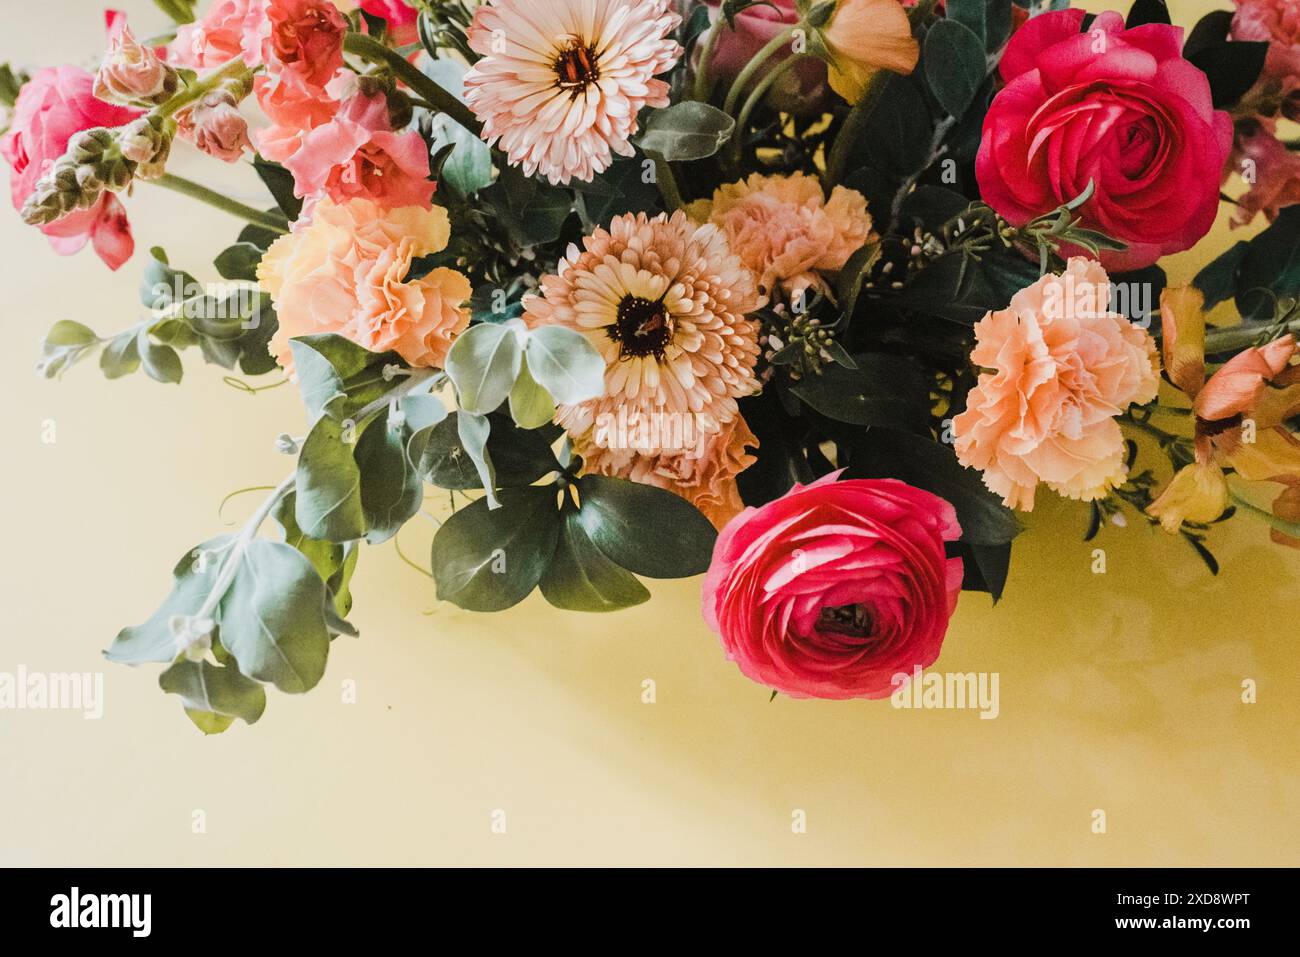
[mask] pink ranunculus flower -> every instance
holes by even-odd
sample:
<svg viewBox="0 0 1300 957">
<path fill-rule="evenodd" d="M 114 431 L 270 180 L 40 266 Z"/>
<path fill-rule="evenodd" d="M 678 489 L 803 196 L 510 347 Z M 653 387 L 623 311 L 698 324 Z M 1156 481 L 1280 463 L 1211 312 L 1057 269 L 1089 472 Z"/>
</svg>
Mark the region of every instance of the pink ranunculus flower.
<svg viewBox="0 0 1300 957">
<path fill-rule="evenodd" d="M 175 39 L 168 47 L 168 58 L 173 63 L 198 70 L 216 67 L 242 55 L 249 59 L 243 45 L 244 37 L 250 28 L 261 22 L 265 15 L 265 0 L 214 0 L 202 18 L 193 23 L 179 26 Z"/>
<path fill-rule="evenodd" d="M 942 499 L 896 480 L 838 480 L 838 471 L 807 486 L 796 485 L 788 494 L 759 508 L 747 508 L 722 528 L 703 587 L 703 616 L 719 635 L 725 652 L 747 677 L 790 696 L 838 699 L 888 697 L 894 689 L 893 676 L 936 661 L 963 582 L 962 560 L 946 556 L 945 545 L 962 534 L 953 507 Z"/>
<path fill-rule="evenodd" d="M 94 75 L 73 65 L 40 70 L 22 87 L 14 107 L 10 128 L 0 140 L 0 153 L 11 167 L 11 196 L 14 207 L 20 211 L 43 174 L 63 155 L 73 134 L 89 128 L 122 126 L 142 114 L 140 110 L 105 103 L 93 95 Z M 76 253 L 90 240 L 98 256 L 114 271 L 130 258 L 134 245 L 124 208 L 114 193 L 105 192 L 91 208 L 75 211 L 41 228 L 58 254 L 65 255 Z"/>
<path fill-rule="evenodd" d="M 381 92 L 369 95 L 358 93 L 345 102 L 332 120 L 305 134 L 297 151 L 283 162 L 295 178 L 295 196 L 304 197 L 322 193 L 339 203 L 358 197 L 370 199 L 385 208 L 429 206 L 436 186 L 429 179 L 429 154 L 424 141 L 416 131 L 394 132 L 391 128 L 386 97 Z"/>
<path fill-rule="evenodd" d="M 1115 418 L 1133 404 L 1144 404 L 1156 397 L 1159 385 L 1157 352 L 1150 334 L 1110 309 L 1110 278 L 1096 261 L 1075 257 L 1061 276 L 1049 274 L 1015 295 L 1007 309 L 987 314 L 975 327 L 976 345 L 970 361 L 984 370 L 968 397 L 966 410 L 954 418 L 955 449 L 961 464 L 981 470 L 986 486 L 1013 508 L 1031 511 L 1039 482 L 1072 499 L 1093 500 L 1124 480 L 1126 473 L 1124 437 Z"/>
<path fill-rule="evenodd" d="M 977 159 L 977 176 L 984 201 L 1017 226 L 1082 195 L 1091 180 L 1096 192 L 1079 210 L 1085 225 L 1129 244 L 1127 251 L 1102 251 L 1101 262 L 1113 272 L 1147 267 L 1163 256 L 1188 249 L 1210 230 L 1218 210 L 1220 173 L 1232 147 L 1233 129 L 1228 113 L 1214 110 L 1207 76 L 1182 57 L 1182 29 L 1157 23 L 1126 30 L 1120 13 L 1100 14 L 1087 32 L 1081 32 L 1085 11 L 1072 9 L 1035 16 L 1016 32 L 1000 64 L 1006 87 L 997 94 L 984 123 L 982 144 Z"/>
<path fill-rule="evenodd" d="M 759 51 L 779 33 L 800 20 L 794 0 L 772 0 L 742 10 L 735 18 L 736 30 L 723 29 L 711 61 L 711 75 L 727 88 Z M 824 61 L 811 57 L 799 63 L 775 82 L 767 98 L 777 108 L 793 112 L 807 112 L 816 109 L 825 102 L 828 92 L 826 67 Z M 777 54 L 769 60 L 750 83 L 750 88 L 784 61 L 788 55 Z M 707 0 L 711 19 L 721 16 L 721 0 Z M 703 43 L 696 46 L 697 57 L 702 51 Z"/>
</svg>

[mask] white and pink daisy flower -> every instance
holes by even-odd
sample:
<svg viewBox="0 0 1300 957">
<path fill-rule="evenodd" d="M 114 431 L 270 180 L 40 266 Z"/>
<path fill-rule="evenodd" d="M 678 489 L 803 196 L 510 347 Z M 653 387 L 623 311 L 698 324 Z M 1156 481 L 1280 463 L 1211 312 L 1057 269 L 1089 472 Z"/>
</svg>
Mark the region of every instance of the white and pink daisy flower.
<svg viewBox="0 0 1300 957">
<path fill-rule="evenodd" d="M 500 146 L 512 165 L 521 166 L 527 175 L 539 173 L 556 185 L 575 179 L 587 181 L 610 166 L 613 154 L 634 155 L 629 140 L 637 128 L 637 114 L 644 106 L 663 107 L 669 105 L 669 84 L 655 77 L 674 66 L 683 50 L 670 35 L 681 21 L 669 0 L 490 0 L 477 9 L 467 37 L 472 49 L 483 56 L 465 76 L 466 101 L 484 125 L 483 139 Z"/>
</svg>

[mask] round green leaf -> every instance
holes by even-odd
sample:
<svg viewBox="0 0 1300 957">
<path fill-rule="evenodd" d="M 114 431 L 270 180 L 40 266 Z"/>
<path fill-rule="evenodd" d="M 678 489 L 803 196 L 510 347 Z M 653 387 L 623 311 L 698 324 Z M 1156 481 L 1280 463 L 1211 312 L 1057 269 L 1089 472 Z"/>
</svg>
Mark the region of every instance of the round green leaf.
<svg viewBox="0 0 1300 957">
<path fill-rule="evenodd" d="M 578 520 L 588 536 L 604 554 L 620 566 L 638 575 L 660 579 L 687 577 L 704 572 L 710 563 L 717 530 L 695 507 L 673 493 L 651 486 L 601 475 L 585 475 L 578 482 L 581 506 Z"/>
<path fill-rule="evenodd" d="M 361 538 L 366 534 L 366 522 L 360 494 L 361 476 L 344 425 L 323 415 L 314 425 L 303 444 L 297 466 L 295 515 L 299 527 L 308 537 L 335 542 L 343 542 Z"/>
<path fill-rule="evenodd" d="M 500 324 L 480 323 L 472 326 L 458 337 L 449 352 L 445 368 L 457 390 L 460 407 L 469 413 L 484 414 L 493 411 L 507 399 L 520 369 L 522 354 L 514 326 L 510 323 Z"/>
<path fill-rule="evenodd" d="M 509 403 L 511 417 L 521 428 L 531 430 L 542 426 L 551 421 L 555 413 L 555 402 L 548 391 L 536 382 L 529 369 L 529 360 L 526 358 L 510 394 Z"/>
<path fill-rule="evenodd" d="M 582 333 L 560 326 L 550 325 L 531 330 L 525 346 L 528 367 L 536 381 L 560 404 L 575 404 L 604 395 L 605 361 Z"/>
</svg>

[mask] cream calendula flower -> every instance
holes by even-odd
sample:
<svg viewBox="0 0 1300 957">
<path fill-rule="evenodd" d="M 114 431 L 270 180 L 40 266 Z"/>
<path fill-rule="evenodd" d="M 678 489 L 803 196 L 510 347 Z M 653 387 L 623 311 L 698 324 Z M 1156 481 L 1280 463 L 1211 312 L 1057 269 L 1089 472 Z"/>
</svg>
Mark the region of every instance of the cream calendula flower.
<svg viewBox="0 0 1300 957">
<path fill-rule="evenodd" d="M 872 220 L 864 197 L 857 191 L 837 185 L 827 202 L 818 178 L 802 174 L 765 176 L 755 173 L 746 180 L 718 187 L 712 199 L 698 201 L 689 207 L 689 214 L 698 221 L 716 224 L 726 235 L 731 246 L 746 267 L 759 277 L 760 290 L 769 297 L 779 286 L 792 295 L 808 287 L 827 288 L 822 276 L 837 273 L 852 255 L 872 237 Z"/>
<path fill-rule="evenodd" d="M 822 37 L 832 58 L 828 66 L 828 78 L 832 89 L 850 103 L 858 103 L 875 73 L 882 69 L 905 75 L 915 70 L 920 54 L 919 45 L 913 36 L 906 10 L 898 0 L 839 0 L 830 23 L 822 29 Z"/>
<path fill-rule="evenodd" d="M 737 415 L 736 399 L 757 391 L 754 368 L 758 353 L 758 324 L 746 317 L 758 304 L 753 278 L 729 249 L 724 236 L 714 226 L 694 224 L 683 212 L 670 216 L 622 215 L 584 239 L 584 250 L 571 245 L 556 274 L 541 278 L 541 295 L 523 299 L 527 325 L 560 324 L 584 333 L 606 362 L 604 397 L 558 410 L 557 420 L 575 439 L 583 440 L 601 417 L 637 412 L 692 415 L 715 430 Z"/>
<path fill-rule="evenodd" d="M 446 211 L 440 208 L 403 207 L 386 211 L 370 200 L 357 198 L 340 205 L 324 198 L 314 206 L 311 223 L 276 240 L 258 266 L 258 281 L 274 301 L 280 325 L 269 346 L 285 371 L 294 371 L 289 339 L 309 334 L 332 333 L 341 335 L 373 352 L 395 351 L 414 367 L 441 366 L 455 336 L 468 326 L 470 315 L 464 304 L 472 294 L 469 279 L 451 268 L 439 268 L 413 281 L 405 281 L 413 259 L 443 250 L 449 241 L 450 229 Z"/>
<path fill-rule="evenodd" d="M 669 35 L 681 21 L 670 0 L 490 0 L 477 9 L 468 32 L 469 46 L 482 57 L 465 75 L 466 101 L 484 125 L 483 138 L 501 148 L 528 176 L 538 172 L 556 184 L 576 179 L 588 181 L 611 165 L 613 152 L 629 157 L 635 153 L 628 140 L 635 131 L 638 112 L 645 106 L 663 107 L 669 104 L 669 84 L 654 77 L 672 67 L 683 49 Z"/>
</svg>

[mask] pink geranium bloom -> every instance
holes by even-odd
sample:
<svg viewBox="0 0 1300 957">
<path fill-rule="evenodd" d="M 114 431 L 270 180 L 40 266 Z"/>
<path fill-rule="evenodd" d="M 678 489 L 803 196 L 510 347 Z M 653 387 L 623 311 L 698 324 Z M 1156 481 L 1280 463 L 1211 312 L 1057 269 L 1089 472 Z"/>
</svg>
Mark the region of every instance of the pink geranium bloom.
<svg viewBox="0 0 1300 957">
<path fill-rule="evenodd" d="M 62 156 L 72 135 L 87 128 L 120 126 L 141 115 L 141 111 L 104 102 L 93 95 L 95 76 L 76 66 L 65 66 L 40 70 L 22 88 L 14 107 L 10 128 L 0 141 L 0 153 L 12 168 L 10 183 L 13 206 L 20 211 L 41 177 Z M 40 227 L 57 253 L 64 255 L 76 253 L 89 241 L 108 268 L 116 270 L 132 255 L 134 244 L 124 207 L 113 193 L 106 191 L 91 208 L 74 211 L 54 222 Z"/>
<path fill-rule="evenodd" d="M 295 178 L 295 195 L 302 197 L 323 193 L 340 204 L 351 198 L 367 198 L 386 208 L 430 205 L 435 186 L 429 179 L 429 155 L 424 141 L 416 131 L 392 132 L 386 98 L 381 94 L 366 95 L 358 93 L 346 101 L 331 121 L 308 132 L 302 138 L 300 148 L 283 162 Z"/>
</svg>

